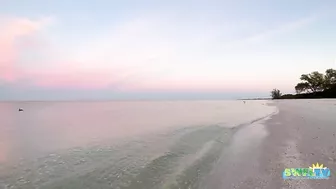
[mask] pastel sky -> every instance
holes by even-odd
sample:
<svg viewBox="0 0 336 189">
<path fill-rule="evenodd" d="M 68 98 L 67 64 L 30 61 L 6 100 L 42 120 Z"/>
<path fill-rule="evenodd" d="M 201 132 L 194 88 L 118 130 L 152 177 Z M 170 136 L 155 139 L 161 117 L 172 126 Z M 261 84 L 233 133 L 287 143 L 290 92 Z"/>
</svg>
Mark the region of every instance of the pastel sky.
<svg viewBox="0 0 336 189">
<path fill-rule="evenodd" d="M 6 100 L 45 99 L 113 99 L 160 98 L 238 98 L 258 96 L 268 96 L 271 89 L 278 88 L 284 93 L 294 92 L 294 87 L 302 73 L 317 71 L 324 72 L 327 68 L 336 68 L 336 1 L 332 0 L 204 0 L 171 0 L 167 1 L 147 0 L 83 0 L 79 1 L 59 0 L 0 0 L 0 99 Z"/>
</svg>

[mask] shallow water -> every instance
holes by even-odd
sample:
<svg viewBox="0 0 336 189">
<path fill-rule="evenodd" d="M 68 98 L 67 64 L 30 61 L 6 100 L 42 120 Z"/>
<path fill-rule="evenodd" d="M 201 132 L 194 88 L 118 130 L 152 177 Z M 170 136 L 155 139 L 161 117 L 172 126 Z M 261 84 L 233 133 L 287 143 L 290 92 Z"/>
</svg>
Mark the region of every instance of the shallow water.
<svg viewBox="0 0 336 189">
<path fill-rule="evenodd" d="M 232 141 L 238 126 L 266 116 L 276 111 L 274 107 L 266 105 L 267 101 L 249 101 L 245 104 L 241 101 L 143 101 L 123 102 L 40 102 L 0 103 L 0 188 L 117 188 L 121 189 L 132 188 L 146 189 L 157 188 L 198 188 L 216 164 Z M 19 107 L 24 108 L 24 112 L 17 112 Z"/>
</svg>

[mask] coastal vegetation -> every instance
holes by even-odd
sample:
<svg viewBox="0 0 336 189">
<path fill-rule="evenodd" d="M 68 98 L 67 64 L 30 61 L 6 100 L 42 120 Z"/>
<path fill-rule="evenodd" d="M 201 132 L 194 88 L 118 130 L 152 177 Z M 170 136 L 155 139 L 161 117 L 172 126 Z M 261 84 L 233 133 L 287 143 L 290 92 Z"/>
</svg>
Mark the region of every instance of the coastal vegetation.
<svg viewBox="0 0 336 189">
<path fill-rule="evenodd" d="M 282 95 L 279 89 L 274 89 L 271 91 L 271 95 L 272 99 L 289 99 L 312 98 L 336 98 L 336 70 L 334 69 L 327 69 L 324 74 L 317 71 L 312 72 L 308 74 L 302 74 L 300 78 L 301 82 L 296 85 L 295 88 L 296 94 L 286 94 Z"/>
<path fill-rule="evenodd" d="M 280 99 L 282 95 L 282 94 L 279 89 L 274 89 L 271 91 L 271 95 L 272 99 Z"/>
</svg>

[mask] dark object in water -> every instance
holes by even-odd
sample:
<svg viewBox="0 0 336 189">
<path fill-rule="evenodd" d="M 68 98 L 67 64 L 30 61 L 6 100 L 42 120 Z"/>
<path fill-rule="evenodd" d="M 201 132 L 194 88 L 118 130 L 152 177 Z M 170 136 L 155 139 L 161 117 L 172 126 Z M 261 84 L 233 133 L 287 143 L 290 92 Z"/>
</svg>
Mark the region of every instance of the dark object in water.
<svg viewBox="0 0 336 189">
<path fill-rule="evenodd" d="M 23 112 L 23 109 L 21 108 L 18 109 L 19 112 Z"/>
<path fill-rule="evenodd" d="M 243 101 L 245 105 L 245 103 L 247 102 Z"/>
</svg>

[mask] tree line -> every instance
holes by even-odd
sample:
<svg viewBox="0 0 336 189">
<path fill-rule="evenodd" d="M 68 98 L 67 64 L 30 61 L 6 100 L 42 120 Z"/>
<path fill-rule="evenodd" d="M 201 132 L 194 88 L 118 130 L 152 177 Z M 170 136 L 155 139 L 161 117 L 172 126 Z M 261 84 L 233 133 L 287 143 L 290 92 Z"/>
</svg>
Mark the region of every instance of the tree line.
<svg viewBox="0 0 336 189">
<path fill-rule="evenodd" d="M 298 83 L 295 87 L 296 94 L 287 94 L 283 95 L 280 91 L 279 89 L 274 89 L 271 91 L 271 95 L 272 99 L 280 99 L 303 98 L 336 98 L 336 70 L 334 69 L 327 69 L 324 73 L 320 73 L 317 71 L 312 72 L 308 74 L 302 74 L 300 78 L 301 82 Z"/>
</svg>

